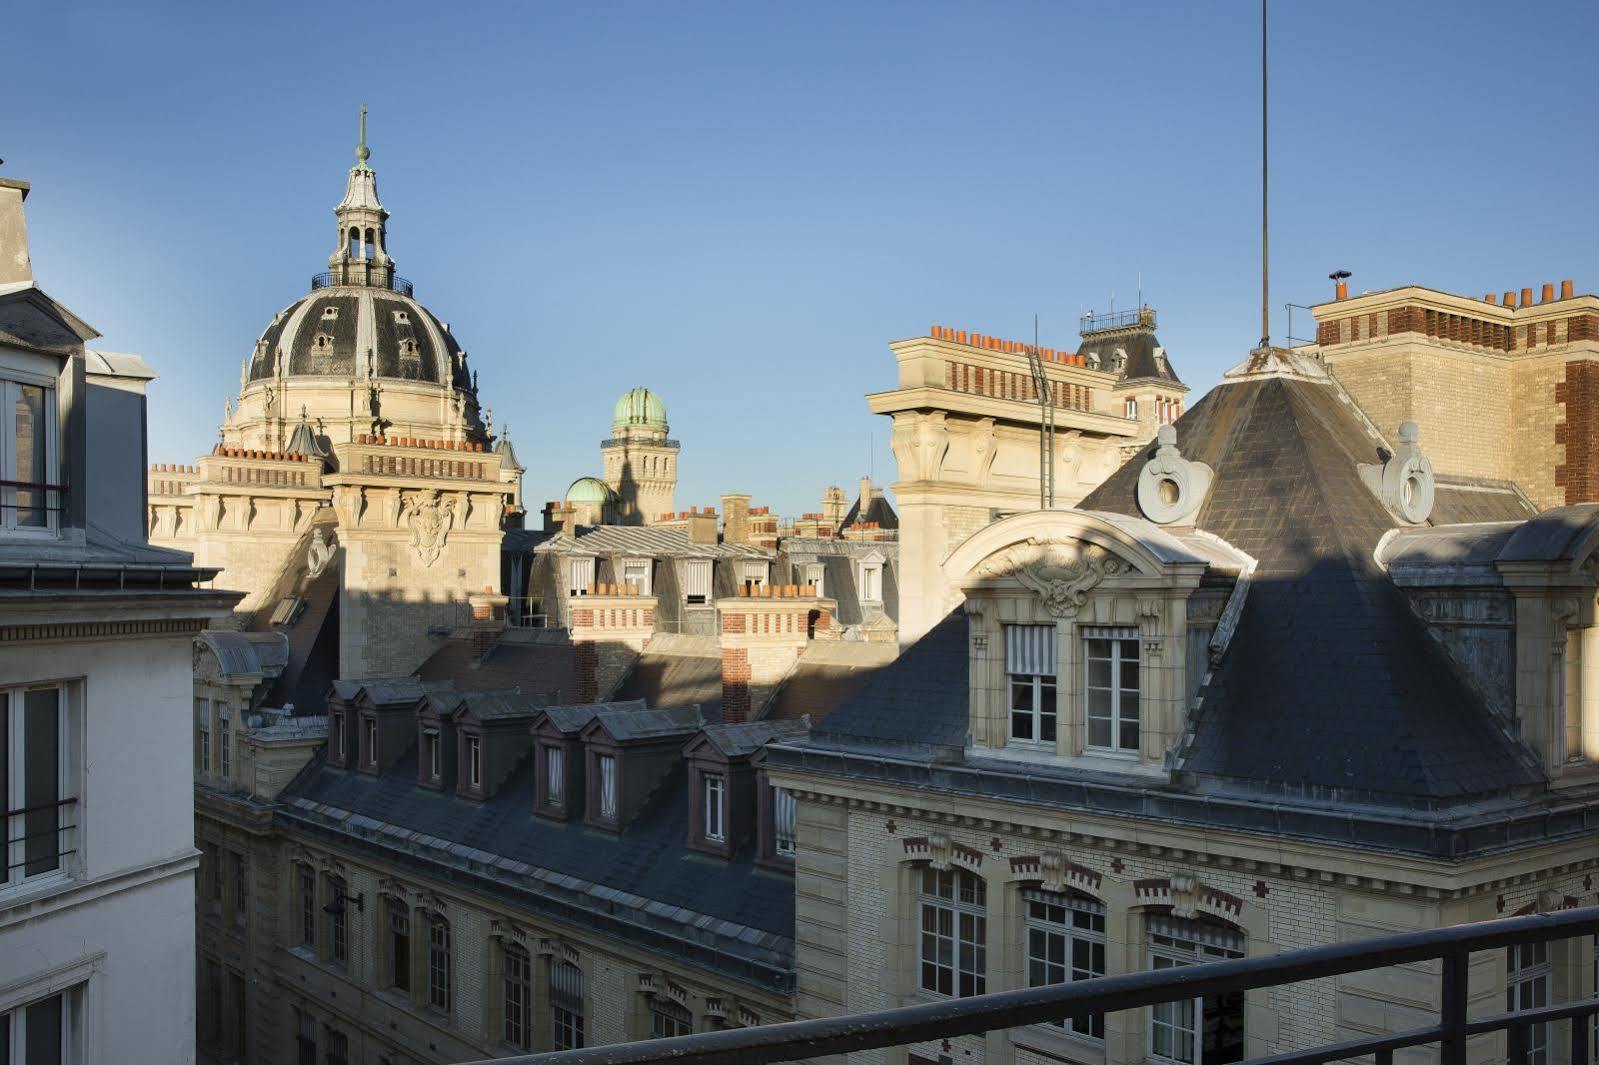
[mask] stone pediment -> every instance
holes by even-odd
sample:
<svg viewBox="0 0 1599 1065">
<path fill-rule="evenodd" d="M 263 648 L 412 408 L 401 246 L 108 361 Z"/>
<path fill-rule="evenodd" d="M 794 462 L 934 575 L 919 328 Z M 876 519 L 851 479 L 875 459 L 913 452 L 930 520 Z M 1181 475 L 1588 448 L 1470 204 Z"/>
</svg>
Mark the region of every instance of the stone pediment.
<svg viewBox="0 0 1599 1065">
<path fill-rule="evenodd" d="M 1048 613 L 1055 618 L 1073 617 L 1087 600 L 1090 593 L 1105 580 L 1134 569 L 1130 561 L 1100 546 L 1077 541 L 1051 540 L 1030 538 L 995 551 L 976 566 L 970 575 L 982 579 L 1012 579 L 1035 593 Z"/>
</svg>

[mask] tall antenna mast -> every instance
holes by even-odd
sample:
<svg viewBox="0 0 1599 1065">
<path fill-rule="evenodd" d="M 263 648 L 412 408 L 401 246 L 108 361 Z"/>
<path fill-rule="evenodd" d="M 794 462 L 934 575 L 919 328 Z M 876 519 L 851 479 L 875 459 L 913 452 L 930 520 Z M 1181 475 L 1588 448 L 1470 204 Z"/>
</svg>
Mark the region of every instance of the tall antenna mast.
<svg viewBox="0 0 1599 1065">
<path fill-rule="evenodd" d="M 1035 341 L 1027 352 L 1037 400 L 1040 407 L 1040 509 L 1052 509 L 1055 501 L 1054 483 L 1055 406 L 1051 388 L 1040 354 L 1038 323 L 1038 317 L 1035 313 Z"/>
<path fill-rule="evenodd" d="M 1268 108 L 1267 83 L 1267 0 L 1261 0 L 1261 170 L 1262 174 L 1261 197 L 1262 287 L 1261 308 L 1261 318 L 1262 330 L 1260 348 L 1264 350 L 1270 348 L 1269 295 L 1268 196 L 1268 128 L 1267 122 Z"/>
</svg>

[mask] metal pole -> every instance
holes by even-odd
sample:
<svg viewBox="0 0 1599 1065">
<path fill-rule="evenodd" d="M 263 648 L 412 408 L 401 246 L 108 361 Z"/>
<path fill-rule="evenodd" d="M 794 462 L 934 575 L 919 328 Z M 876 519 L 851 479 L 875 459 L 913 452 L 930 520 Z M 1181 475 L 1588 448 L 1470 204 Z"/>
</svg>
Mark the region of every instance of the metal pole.
<svg viewBox="0 0 1599 1065">
<path fill-rule="evenodd" d="M 1268 199 L 1268 128 L 1267 121 L 1268 109 L 1267 86 L 1267 0 L 1261 0 L 1261 133 L 1261 166 L 1262 178 L 1261 197 L 1262 219 L 1262 306 L 1262 330 L 1260 348 L 1270 348 L 1269 299 Z"/>
<path fill-rule="evenodd" d="M 1440 1046 L 1439 1065 L 1466 1065 L 1466 1038 L 1469 953 L 1465 950 L 1457 947 L 1444 955 L 1441 984 L 1440 1025 L 1444 1033 Z"/>
</svg>

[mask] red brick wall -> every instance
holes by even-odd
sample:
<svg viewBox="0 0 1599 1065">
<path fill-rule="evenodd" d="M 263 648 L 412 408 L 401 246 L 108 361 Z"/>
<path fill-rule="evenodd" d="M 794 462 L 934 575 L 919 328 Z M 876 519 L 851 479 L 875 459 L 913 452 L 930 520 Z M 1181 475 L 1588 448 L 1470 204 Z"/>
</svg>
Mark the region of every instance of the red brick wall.
<svg viewBox="0 0 1599 1065">
<path fill-rule="evenodd" d="M 584 641 L 573 644 L 573 663 L 577 690 L 574 702 L 579 703 L 594 702 L 597 698 L 597 649 L 593 642 Z"/>
<path fill-rule="evenodd" d="M 750 688 L 751 672 L 747 649 L 723 647 L 722 652 L 722 720 L 727 723 L 746 721 L 751 713 L 751 692 Z"/>
<path fill-rule="evenodd" d="M 1565 364 L 1565 380 L 1556 385 L 1556 400 L 1562 408 L 1564 420 L 1556 429 L 1556 440 L 1565 444 L 1566 461 L 1555 470 L 1555 484 L 1564 487 L 1566 504 L 1599 501 L 1599 361 L 1581 360 Z"/>
</svg>

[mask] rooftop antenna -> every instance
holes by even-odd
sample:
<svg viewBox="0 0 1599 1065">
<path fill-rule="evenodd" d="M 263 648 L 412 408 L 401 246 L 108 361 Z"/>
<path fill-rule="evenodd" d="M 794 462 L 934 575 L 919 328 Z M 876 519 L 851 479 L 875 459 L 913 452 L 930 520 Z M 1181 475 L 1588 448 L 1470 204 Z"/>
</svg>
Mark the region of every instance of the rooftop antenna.
<svg viewBox="0 0 1599 1065">
<path fill-rule="evenodd" d="M 1036 395 L 1040 408 L 1040 509 L 1052 509 L 1056 500 L 1053 481 L 1055 432 L 1054 399 L 1040 353 L 1038 317 L 1035 313 L 1035 334 L 1034 343 L 1027 353 Z"/>
<path fill-rule="evenodd" d="M 1138 287 L 1138 298 L 1137 309 L 1141 311 L 1144 305 L 1142 295 L 1142 276 L 1140 270 L 1137 275 L 1138 279 L 1137 289 Z"/>
<path fill-rule="evenodd" d="M 1268 194 L 1268 164 L 1267 27 L 1267 0 L 1261 0 L 1261 171 L 1262 175 L 1261 200 L 1262 295 L 1261 300 L 1261 315 L 1262 333 L 1259 347 L 1263 350 L 1270 349 L 1269 294 Z"/>
</svg>

